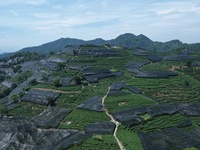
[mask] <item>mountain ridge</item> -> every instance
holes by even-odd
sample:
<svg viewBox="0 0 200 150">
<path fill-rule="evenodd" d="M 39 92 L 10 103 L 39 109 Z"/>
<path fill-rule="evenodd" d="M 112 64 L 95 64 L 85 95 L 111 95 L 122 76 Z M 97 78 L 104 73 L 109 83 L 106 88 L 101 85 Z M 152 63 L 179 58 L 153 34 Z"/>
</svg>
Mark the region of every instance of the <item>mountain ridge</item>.
<svg viewBox="0 0 200 150">
<path fill-rule="evenodd" d="M 83 45 L 87 44 L 100 45 L 109 44 L 113 46 L 118 46 L 125 47 L 129 49 L 132 49 L 136 47 L 140 47 L 149 50 L 164 51 L 168 51 L 179 48 L 196 49 L 200 49 L 200 43 L 196 43 L 192 44 L 183 43 L 179 40 L 173 40 L 165 42 L 152 41 L 151 39 L 146 36 L 142 34 L 137 35 L 130 33 L 126 33 L 120 35 L 114 39 L 109 40 L 105 40 L 101 38 L 97 38 L 92 40 L 87 40 L 89 41 L 73 38 L 62 38 L 37 46 L 27 47 L 22 49 L 16 52 L 25 52 L 23 51 L 36 52 L 42 54 L 47 54 L 51 51 L 57 52 L 58 51 L 62 50 L 65 46 L 74 45 Z M 1 54 L 0 57 L 3 57 L 8 55 Z"/>
</svg>

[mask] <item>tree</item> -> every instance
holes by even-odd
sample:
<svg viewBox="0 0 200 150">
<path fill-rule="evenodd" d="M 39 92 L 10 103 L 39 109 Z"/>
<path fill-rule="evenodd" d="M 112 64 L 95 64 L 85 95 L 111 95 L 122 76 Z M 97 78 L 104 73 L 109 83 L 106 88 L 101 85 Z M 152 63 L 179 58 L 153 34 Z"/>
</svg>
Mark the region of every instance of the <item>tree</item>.
<svg viewBox="0 0 200 150">
<path fill-rule="evenodd" d="M 23 91 L 19 93 L 19 98 L 22 98 L 24 96 L 25 92 Z"/>
<path fill-rule="evenodd" d="M 5 80 L 5 76 L 0 76 L 0 82 L 3 82 Z"/>
<path fill-rule="evenodd" d="M 73 81 L 77 84 L 80 84 L 78 85 L 82 84 L 83 76 L 82 74 L 79 74 L 73 77 Z"/>
<path fill-rule="evenodd" d="M 14 95 L 11 96 L 11 98 L 15 103 L 19 102 L 19 98 L 20 100 L 19 96 L 14 94 Z"/>
<path fill-rule="evenodd" d="M 58 70 L 62 70 L 65 66 L 64 64 L 59 62 L 59 64 L 58 62 L 56 67 Z"/>
<path fill-rule="evenodd" d="M 53 83 L 55 87 L 59 87 L 62 86 L 62 85 L 59 79 L 55 79 L 53 82 Z"/>
<path fill-rule="evenodd" d="M 75 50 L 73 50 L 73 55 L 76 56 L 77 56 L 78 52 Z"/>
<path fill-rule="evenodd" d="M 15 89 L 17 86 L 17 84 L 16 83 L 12 83 L 11 85 L 11 89 Z"/>
<path fill-rule="evenodd" d="M 17 65 L 13 67 L 14 74 L 15 73 L 17 72 L 21 69 L 21 65 Z"/>
<path fill-rule="evenodd" d="M 155 47 L 153 50 L 153 54 L 157 54 L 157 51 Z"/>
<path fill-rule="evenodd" d="M 49 106 L 55 106 L 56 104 L 55 105 L 55 100 L 51 97 L 47 97 L 47 99 Z"/>
<path fill-rule="evenodd" d="M 7 107 L 0 104 L 0 111 L 2 114 L 6 114 L 7 116 L 8 112 L 9 112 Z"/>
<path fill-rule="evenodd" d="M 38 83 L 36 79 L 32 79 L 29 83 L 29 85 L 33 86 L 38 84 Z"/>
<path fill-rule="evenodd" d="M 10 88 L 6 88 L 3 92 L 4 97 L 9 95 L 12 89 Z"/>
<path fill-rule="evenodd" d="M 190 84 L 189 80 L 185 80 L 184 83 L 186 86 L 190 86 Z"/>
<path fill-rule="evenodd" d="M 56 53 L 54 51 L 50 51 L 49 55 L 54 55 Z"/>
<path fill-rule="evenodd" d="M 104 44 L 104 47 L 109 48 L 112 46 L 109 44 Z"/>
<path fill-rule="evenodd" d="M 189 69 L 192 65 L 192 61 L 188 60 L 186 63 L 186 64 Z"/>
<path fill-rule="evenodd" d="M 30 86 L 26 86 L 28 87 L 23 88 L 23 91 L 28 91 L 30 88 Z"/>
<path fill-rule="evenodd" d="M 48 81 L 48 78 L 46 73 L 43 73 L 42 76 L 42 80 L 47 81 Z"/>
</svg>

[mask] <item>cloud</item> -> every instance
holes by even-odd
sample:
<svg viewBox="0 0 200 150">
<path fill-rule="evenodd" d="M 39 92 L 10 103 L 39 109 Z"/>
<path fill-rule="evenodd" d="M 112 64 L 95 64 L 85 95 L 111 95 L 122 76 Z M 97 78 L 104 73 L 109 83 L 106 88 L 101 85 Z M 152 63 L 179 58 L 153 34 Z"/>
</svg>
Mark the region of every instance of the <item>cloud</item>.
<svg viewBox="0 0 200 150">
<path fill-rule="evenodd" d="M 43 5 L 48 3 L 48 0 L 10 0 L 8 1 L 1 1 L 0 6 L 1 7 L 5 6 L 18 5 L 25 5 L 23 4 L 38 6 L 39 5 Z"/>
<path fill-rule="evenodd" d="M 111 26 L 115 25 L 119 23 L 119 20 L 117 19 L 110 19 L 108 20 L 98 21 L 94 22 L 96 21 L 91 21 L 88 23 L 83 24 L 78 26 L 78 27 L 85 28 L 90 28 L 88 29 L 95 28 L 95 29 L 98 28 L 100 29 L 106 26 Z"/>
<path fill-rule="evenodd" d="M 36 18 L 41 19 L 54 19 L 58 18 L 59 20 L 60 14 L 58 13 L 53 13 L 49 12 L 51 13 L 35 13 L 31 14 Z"/>
<path fill-rule="evenodd" d="M 152 4 L 152 6 L 153 8 L 149 10 L 153 12 L 154 12 L 158 15 L 166 15 L 176 13 L 174 14 L 179 13 L 191 13 L 200 15 L 200 7 L 199 3 L 195 3 L 191 1 L 190 2 L 186 1 L 175 1 L 173 2 L 165 2 Z"/>
<path fill-rule="evenodd" d="M 19 13 L 18 13 L 14 10 L 10 10 L 10 14 L 11 12 L 13 16 L 14 15 L 16 17 L 20 17 Z"/>
<path fill-rule="evenodd" d="M 40 5 L 48 4 L 48 0 L 28 0 L 30 1 L 26 1 L 26 4 L 37 6 Z"/>
</svg>

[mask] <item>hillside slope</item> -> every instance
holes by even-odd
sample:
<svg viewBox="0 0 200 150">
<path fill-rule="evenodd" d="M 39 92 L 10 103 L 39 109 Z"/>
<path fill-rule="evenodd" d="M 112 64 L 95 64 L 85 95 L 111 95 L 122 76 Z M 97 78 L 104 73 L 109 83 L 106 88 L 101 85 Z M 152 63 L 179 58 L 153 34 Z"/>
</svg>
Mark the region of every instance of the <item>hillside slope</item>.
<svg viewBox="0 0 200 150">
<path fill-rule="evenodd" d="M 58 54 L 56 53 L 43 57 L 36 53 L 26 52 L 19 53 L 0 63 L 0 149 L 12 149 L 16 150 L 23 149 L 39 149 L 43 150 L 50 149 L 76 150 L 85 149 L 134 150 L 151 150 L 170 149 L 178 150 L 195 149 L 200 149 L 200 102 L 199 98 L 200 88 L 200 58 L 199 51 L 172 51 L 168 53 L 155 54 L 147 50 L 141 49 L 128 49 L 119 47 L 115 47 L 90 45 L 72 46 L 65 49 Z M 103 42 L 101 38 L 96 40 Z M 142 37 L 135 36 L 135 39 Z"/>
</svg>

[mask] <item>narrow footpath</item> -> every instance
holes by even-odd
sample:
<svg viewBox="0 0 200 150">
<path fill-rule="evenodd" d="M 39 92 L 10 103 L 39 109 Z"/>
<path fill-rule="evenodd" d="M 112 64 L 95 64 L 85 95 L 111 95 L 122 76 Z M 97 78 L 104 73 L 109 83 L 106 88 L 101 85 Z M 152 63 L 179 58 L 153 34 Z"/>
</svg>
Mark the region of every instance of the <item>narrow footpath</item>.
<svg viewBox="0 0 200 150">
<path fill-rule="evenodd" d="M 117 142 L 120 148 L 120 150 L 125 150 L 125 149 L 122 143 L 118 138 L 116 134 L 117 134 L 117 131 L 120 124 L 119 122 L 115 120 L 115 119 L 108 111 L 105 105 L 105 100 L 108 95 L 110 91 L 110 87 L 109 86 L 108 91 L 104 97 L 102 99 L 102 104 L 104 108 L 106 115 L 110 117 L 111 118 L 111 122 L 113 122 L 116 126 L 115 130 L 113 134 L 113 135 Z"/>
<path fill-rule="evenodd" d="M 40 90 L 49 91 L 62 93 L 69 94 L 77 94 L 82 92 L 80 91 L 67 91 L 57 90 L 44 88 L 31 88 L 33 89 Z"/>
</svg>

